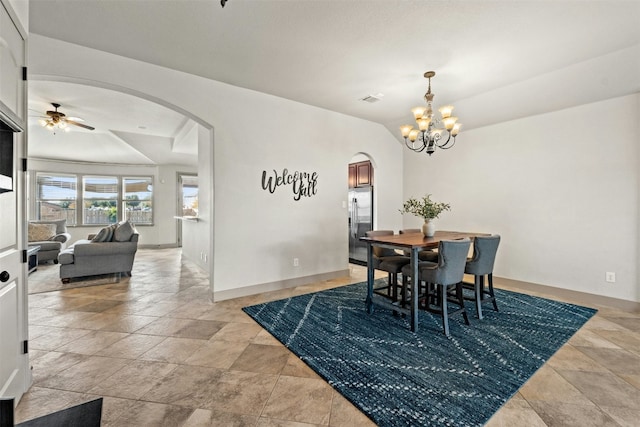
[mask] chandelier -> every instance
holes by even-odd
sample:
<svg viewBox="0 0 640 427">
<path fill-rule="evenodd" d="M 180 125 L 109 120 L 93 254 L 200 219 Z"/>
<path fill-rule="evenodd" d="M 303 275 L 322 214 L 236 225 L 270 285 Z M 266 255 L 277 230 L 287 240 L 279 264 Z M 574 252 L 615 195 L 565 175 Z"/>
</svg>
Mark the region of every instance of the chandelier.
<svg viewBox="0 0 640 427">
<path fill-rule="evenodd" d="M 418 126 L 418 129 L 414 129 L 412 125 L 404 125 L 400 127 L 401 133 L 408 148 L 416 152 L 423 152 L 426 148 L 426 153 L 430 155 L 435 151 L 436 147 L 443 149 L 451 148 L 455 143 L 455 138 L 459 132 L 462 125 L 457 122 L 457 117 L 450 116 L 454 107 L 450 105 L 440 107 L 439 111 L 441 115 L 441 119 L 434 119 L 432 104 L 434 96 L 431 92 L 431 78 L 437 74 L 433 71 L 427 71 L 423 76 L 429 80 L 428 90 L 424 97 L 427 107 L 416 107 L 411 110 Z M 442 124 L 445 128 L 439 128 L 435 126 Z M 446 132 L 446 140 L 443 139 Z"/>
</svg>

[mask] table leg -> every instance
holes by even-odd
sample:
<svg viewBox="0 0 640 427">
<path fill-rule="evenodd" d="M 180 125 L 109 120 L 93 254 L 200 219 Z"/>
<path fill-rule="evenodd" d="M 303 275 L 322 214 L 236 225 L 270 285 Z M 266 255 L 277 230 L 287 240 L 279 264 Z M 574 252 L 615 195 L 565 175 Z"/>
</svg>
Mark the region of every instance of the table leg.
<svg viewBox="0 0 640 427">
<path fill-rule="evenodd" d="M 411 258 L 412 276 L 411 285 L 412 289 L 411 294 L 411 330 L 416 333 L 418 326 L 418 292 L 419 288 L 418 283 L 419 280 L 418 265 L 419 260 L 418 257 L 419 248 L 412 248 L 411 253 Z"/>
<path fill-rule="evenodd" d="M 367 287 L 366 308 L 368 313 L 371 314 L 373 313 L 373 296 L 374 280 L 373 257 L 372 244 L 367 244 Z"/>
</svg>

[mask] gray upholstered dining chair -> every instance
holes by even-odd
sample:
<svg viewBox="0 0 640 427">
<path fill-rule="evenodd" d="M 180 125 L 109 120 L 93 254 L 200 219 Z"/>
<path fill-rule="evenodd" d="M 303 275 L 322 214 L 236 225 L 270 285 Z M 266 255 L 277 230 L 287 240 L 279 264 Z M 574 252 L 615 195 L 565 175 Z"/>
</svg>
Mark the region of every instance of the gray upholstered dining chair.
<svg viewBox="0 0 640 427">
<path fill-rule="evenodd" d="M 374 292 L 382 295 L 382 291 L 386 290 L 386 296 L 390 298 L 394 301 L 398 301 L 398 275 L 401 271 L 402 267 L 410 263 L 410 258 L 399 254 L 392 249 L 384 248 L 372 244 L 373 258 L 373 268 L 379 270 L 388 272 L 388 282 L 387 286 L 374 288 Z M 393 230 L 374 230 L 365 232 L 367 237 L 385 236 L 394 234 Z"/>
<path fill-rule="evenodd" d="M 426 283 L 424 298 L 424 309 L 441 314 L 445 336 L 450 336 L 448 317 L 461 312 L 466 324 L 470 323 L 465 309 L 462 283 L 467 257 L 471 242 L 469 238 L 464 239 L 440 241 L 438 248 L 439 257 L 437 263 L 425 261 L 419 263 L 419 283 Z M 449 313 L 448 306 L 448 301 L 457 304 L 459 308 Z M 450 286 L 455 286 L 455 294 L 450 296 L 447 291 Z M 402 268 L 403 274 L 410 274 L 410 266 Z"/>
<path fill-rule="evenodd" d="M 492 301 L 494 310 L 498 312 L 498 308 L 493 287 L 493 276 L 492 276 L 495 259 L 500 240 L 500 235 L 493 235 L 491 236 L 479 236 L 475 237 L 473 247 L 473 254 L 471 259 L 467 260 L 465 270 L 466 274 L 474 275 L 474 283 L 463 282 L 464 288 L 473 289 L 478 318 L 483 320 L 482 307 L 482 302 Z M 488 276 L 488 290 L 484 287 L 484 276 Z"/>
</svg>

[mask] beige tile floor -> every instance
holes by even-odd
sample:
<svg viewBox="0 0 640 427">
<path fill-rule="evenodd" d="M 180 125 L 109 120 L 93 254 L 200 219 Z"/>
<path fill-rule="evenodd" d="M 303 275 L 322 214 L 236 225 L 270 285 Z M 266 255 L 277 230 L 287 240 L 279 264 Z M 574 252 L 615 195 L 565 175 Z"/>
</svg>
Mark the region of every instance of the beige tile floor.
<svg viewBox="0 0 640 427">
<path fill-rule="evenodd" d="M 369 426 L 374 424 L 277 341 L 240 310 L 243 306 L 366 280 L 366 269 L 352 265 L 350 277 L 312 284 L 282 291 L 214 303 L 208 302 L 208 282 L 202 271 L 181 257 L 178 249 L 139 250 L 132 277 L 113 283 L 30 295 L 30 351 L 34 383 L 16 408 L 16 421 L 20 422 L 100 396 L 104 397 L 103 426 Z M 489 426 L 640 426 L 640 314 L 599 306 L 599 313 L 553 356 L 489 422 Z M 30 276 L 30 286 L 41 288 L 57 281 L 57 265 L 43 265 Z"/>
</svg>

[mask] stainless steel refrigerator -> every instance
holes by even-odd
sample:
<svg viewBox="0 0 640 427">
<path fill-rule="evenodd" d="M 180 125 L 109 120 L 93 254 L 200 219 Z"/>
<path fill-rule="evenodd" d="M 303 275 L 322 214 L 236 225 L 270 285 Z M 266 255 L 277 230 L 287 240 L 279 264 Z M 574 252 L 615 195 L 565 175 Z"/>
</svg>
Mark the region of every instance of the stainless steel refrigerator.
<svg viewBox="0 0 640 427">
<path fill-rule="evenodd" d="M 350 188 L 349 193 L 349 262 L 362 265 L 366 265 L 367 259 L 367 245 L 360 241 L 359 238 L 365 236 L 366 231 L 372 230 L 373 224 L 373 186 L 366 187 Z"/>
</svg>

